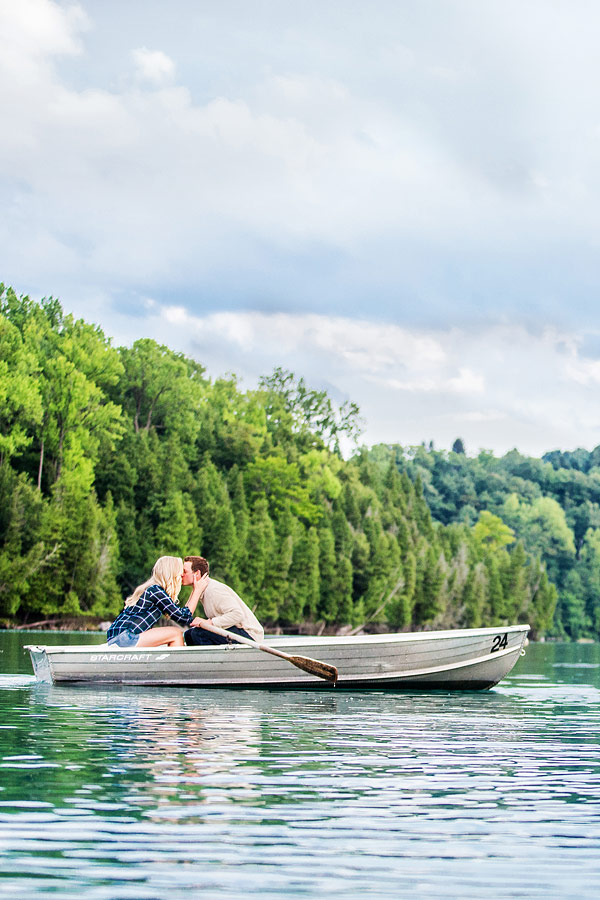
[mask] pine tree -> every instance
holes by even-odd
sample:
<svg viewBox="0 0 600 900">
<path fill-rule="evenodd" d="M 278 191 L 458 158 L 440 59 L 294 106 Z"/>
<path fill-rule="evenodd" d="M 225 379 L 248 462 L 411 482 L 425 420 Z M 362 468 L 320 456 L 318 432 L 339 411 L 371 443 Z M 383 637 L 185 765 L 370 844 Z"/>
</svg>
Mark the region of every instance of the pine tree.
<svg viewBox="0 0 600 900">
<path fill-rule="evenodd" d="M 249 564 L 252 575 L 251 581 L 247 582 L 245 600 L 261 620 L 276 621 L 278 610 L 278 598 L 273 595 L 270 586 L 270 575 L 274 560 L 276 546 L 274 525 L 269 515 L 268 503 L 266 499 L 261 499 L 256 501 L 251 514 L 249 532 L 249 545 L 251 549 Z"/>
<path fill-rule="evenodd" d="M 275 549 L 269 577 L 269 589 L 277 605 L 277 612 L 278 620 L 287 619 L 286 611 L 291 605 L 296 609 L 296 601 L 290 597 L 290 572 L 293 561 L 294 545 L 301 527 L 293 515 L 288 504 L 275 523 Z"/>
<path fill-rule="evenodd" d="M 298 544 L 293 560 L 293 570 L 298 591 L 303 603 L 301 619 L 311 621 L 316 621 L 320 594 L 320 572 L 319 568 L 320 548 L 318 530 L 313 526 L 308 529 Z"/>
<path fill-rule="evenodd" d="M 470 571 L 463 592 L 463 614 L 457 623 L 459 627 L 474 628 L 482 627 L 484 613 L 487 603 L 487 581 L 483 563 L 479 562 Z"/>
<path fill-rule="evenodd" d="M 414 608 L 414 620 L 416 625 L 422 625 L 433 620 L 442 609 L 441 589 L 444 582 L 444 573 L 440 564 L 440 554 L 436 552 L 436 548 L 430 544 L 419 556 L 417 560 L 417 582 L 415 592 L 416 598 Z"/>
<path fill-rule="evenodd" d="M 345 481 L 343 491 L 343 507 L 348 523 L 356 529 L 360 527 L 362 518 L 357 499 L 356 492 L 353 484 L 349 481 Z"/>
<path fill-rule="evenodd" d="M 187 553 L 188 548 L 197 546 L 200 530 L 194 506 L 189 496 L 184 494 L 180 491 L 175 491 L 165 498 L 164 504 L 160 511 L 159 522 L 154 538 L 157 556 L 181 556 Z"/>
<path fill-rule="evenodd" d="M 485 562 L 488 583 L 487 590 L 489 610 L 489 614 L 486 618 L 491 625 L 500 624 L 507 624 L 506 617 L 505 598 L 499 571 L 498 563 L 496 557 L 488 557 Z"/>
<path fill-rule="evenodd" d="M 328 523 L 322 523 L 318 530 L 319 542 L 319 557 L 320 591 L 319 603 L 317 611 L 318 618 L 328 623 L 337 621 L 340 598 L 337 590 L 336 577 L 336 566 L 335 543 L 333 532 Z"/>
<path fill-rule="evenodd" d="M 237 564 L 239 553 L 238 539 L 233 511 L 228 499 L 226 503 L 221 503 L 218 507 L 210 528 L 210 545 L 206 548 L 210 560 L 211 572 L 217 580 L 222 580 L 236 590 L 242 590 L 242 583 Z"/>
</svg>

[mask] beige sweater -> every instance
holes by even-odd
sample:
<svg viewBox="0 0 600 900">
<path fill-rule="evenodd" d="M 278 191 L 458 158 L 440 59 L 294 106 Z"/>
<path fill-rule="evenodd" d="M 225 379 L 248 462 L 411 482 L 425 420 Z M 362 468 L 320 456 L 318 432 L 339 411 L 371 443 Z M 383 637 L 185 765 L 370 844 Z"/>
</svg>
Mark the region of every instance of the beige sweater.
<svg viewBox="0 0 600 900">
<path fill-rule="evenodd" d="M 243 629 L 255 640 L 260 642 L 264 640 L 264 631 L 254 614 L 234 590 L 219 581 L 210 578 L 202 599 L 206 618 L 211 620 L 214 625 L 225 629 L 235 626 Z"/>
</svg>

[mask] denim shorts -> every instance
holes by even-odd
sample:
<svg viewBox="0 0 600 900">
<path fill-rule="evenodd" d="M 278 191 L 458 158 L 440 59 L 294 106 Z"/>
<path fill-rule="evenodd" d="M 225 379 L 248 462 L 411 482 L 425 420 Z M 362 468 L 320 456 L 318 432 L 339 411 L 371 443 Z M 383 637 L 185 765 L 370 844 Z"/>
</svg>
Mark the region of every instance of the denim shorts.
<svg viewBox="0 0 600 900">
<path fill-rule="evenodd" d="M 121 648 L 128 648 L 136 645 L 140 637 L 140 633 L 133 633 L 127 629 L 112 638 L 107 643 L 108 645 L 117 646 Z"/>
</svg>

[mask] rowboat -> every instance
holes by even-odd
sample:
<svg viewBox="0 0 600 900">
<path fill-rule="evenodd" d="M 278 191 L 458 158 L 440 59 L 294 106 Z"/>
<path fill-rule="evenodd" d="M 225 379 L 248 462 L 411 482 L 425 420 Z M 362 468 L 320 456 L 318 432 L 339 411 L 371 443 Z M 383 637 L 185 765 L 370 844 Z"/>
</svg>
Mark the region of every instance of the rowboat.
<svg viewBox="0 0 600 900">
<path fill-rule="evenodd" d="M 337 637 L 290 636 L 269 638 L 269 646 L 288 655 L 322 660 L 338 669 L 337 688 L 368 689 L 483 690 L 497 684 L 513 667 L 525 648 L 529 625 L 487 628 Z M 174 648 L 164 647 L 122 649 L 105 643 L 82 646 L 57 646 L 27 645 L 37 679 L 44 682 L 65 683 L 83 682 L 100 684 L 117 683 L 133 685 L 286 689 L 333 689 L 333 685 L 289 663 L 287 659 L 263 652 L 256 647 L 233 644 Z"/>
</svg>

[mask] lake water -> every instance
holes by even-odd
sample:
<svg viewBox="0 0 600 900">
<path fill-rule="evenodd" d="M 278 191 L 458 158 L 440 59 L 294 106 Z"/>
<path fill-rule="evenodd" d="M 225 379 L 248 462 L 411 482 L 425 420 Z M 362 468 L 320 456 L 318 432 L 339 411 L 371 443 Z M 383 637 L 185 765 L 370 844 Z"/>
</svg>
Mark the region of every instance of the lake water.
<svg viewBox="0 0 600 900">
<path fill-rule="evenodd" d="M 209 898 L 379 898 L 598 898 L 600 889 L 600 645 L 532 644 L 508 678 L 490 692 L 477 693 L 304 692 L 51 686 L 35 683 L 23 643 L 100 642 L 101 636 L 1 633 L 0 641 L 0 896 L 23 898 L 51 897 L 104 900 L 178 900 L 194 895 Z"/>
</svg>

